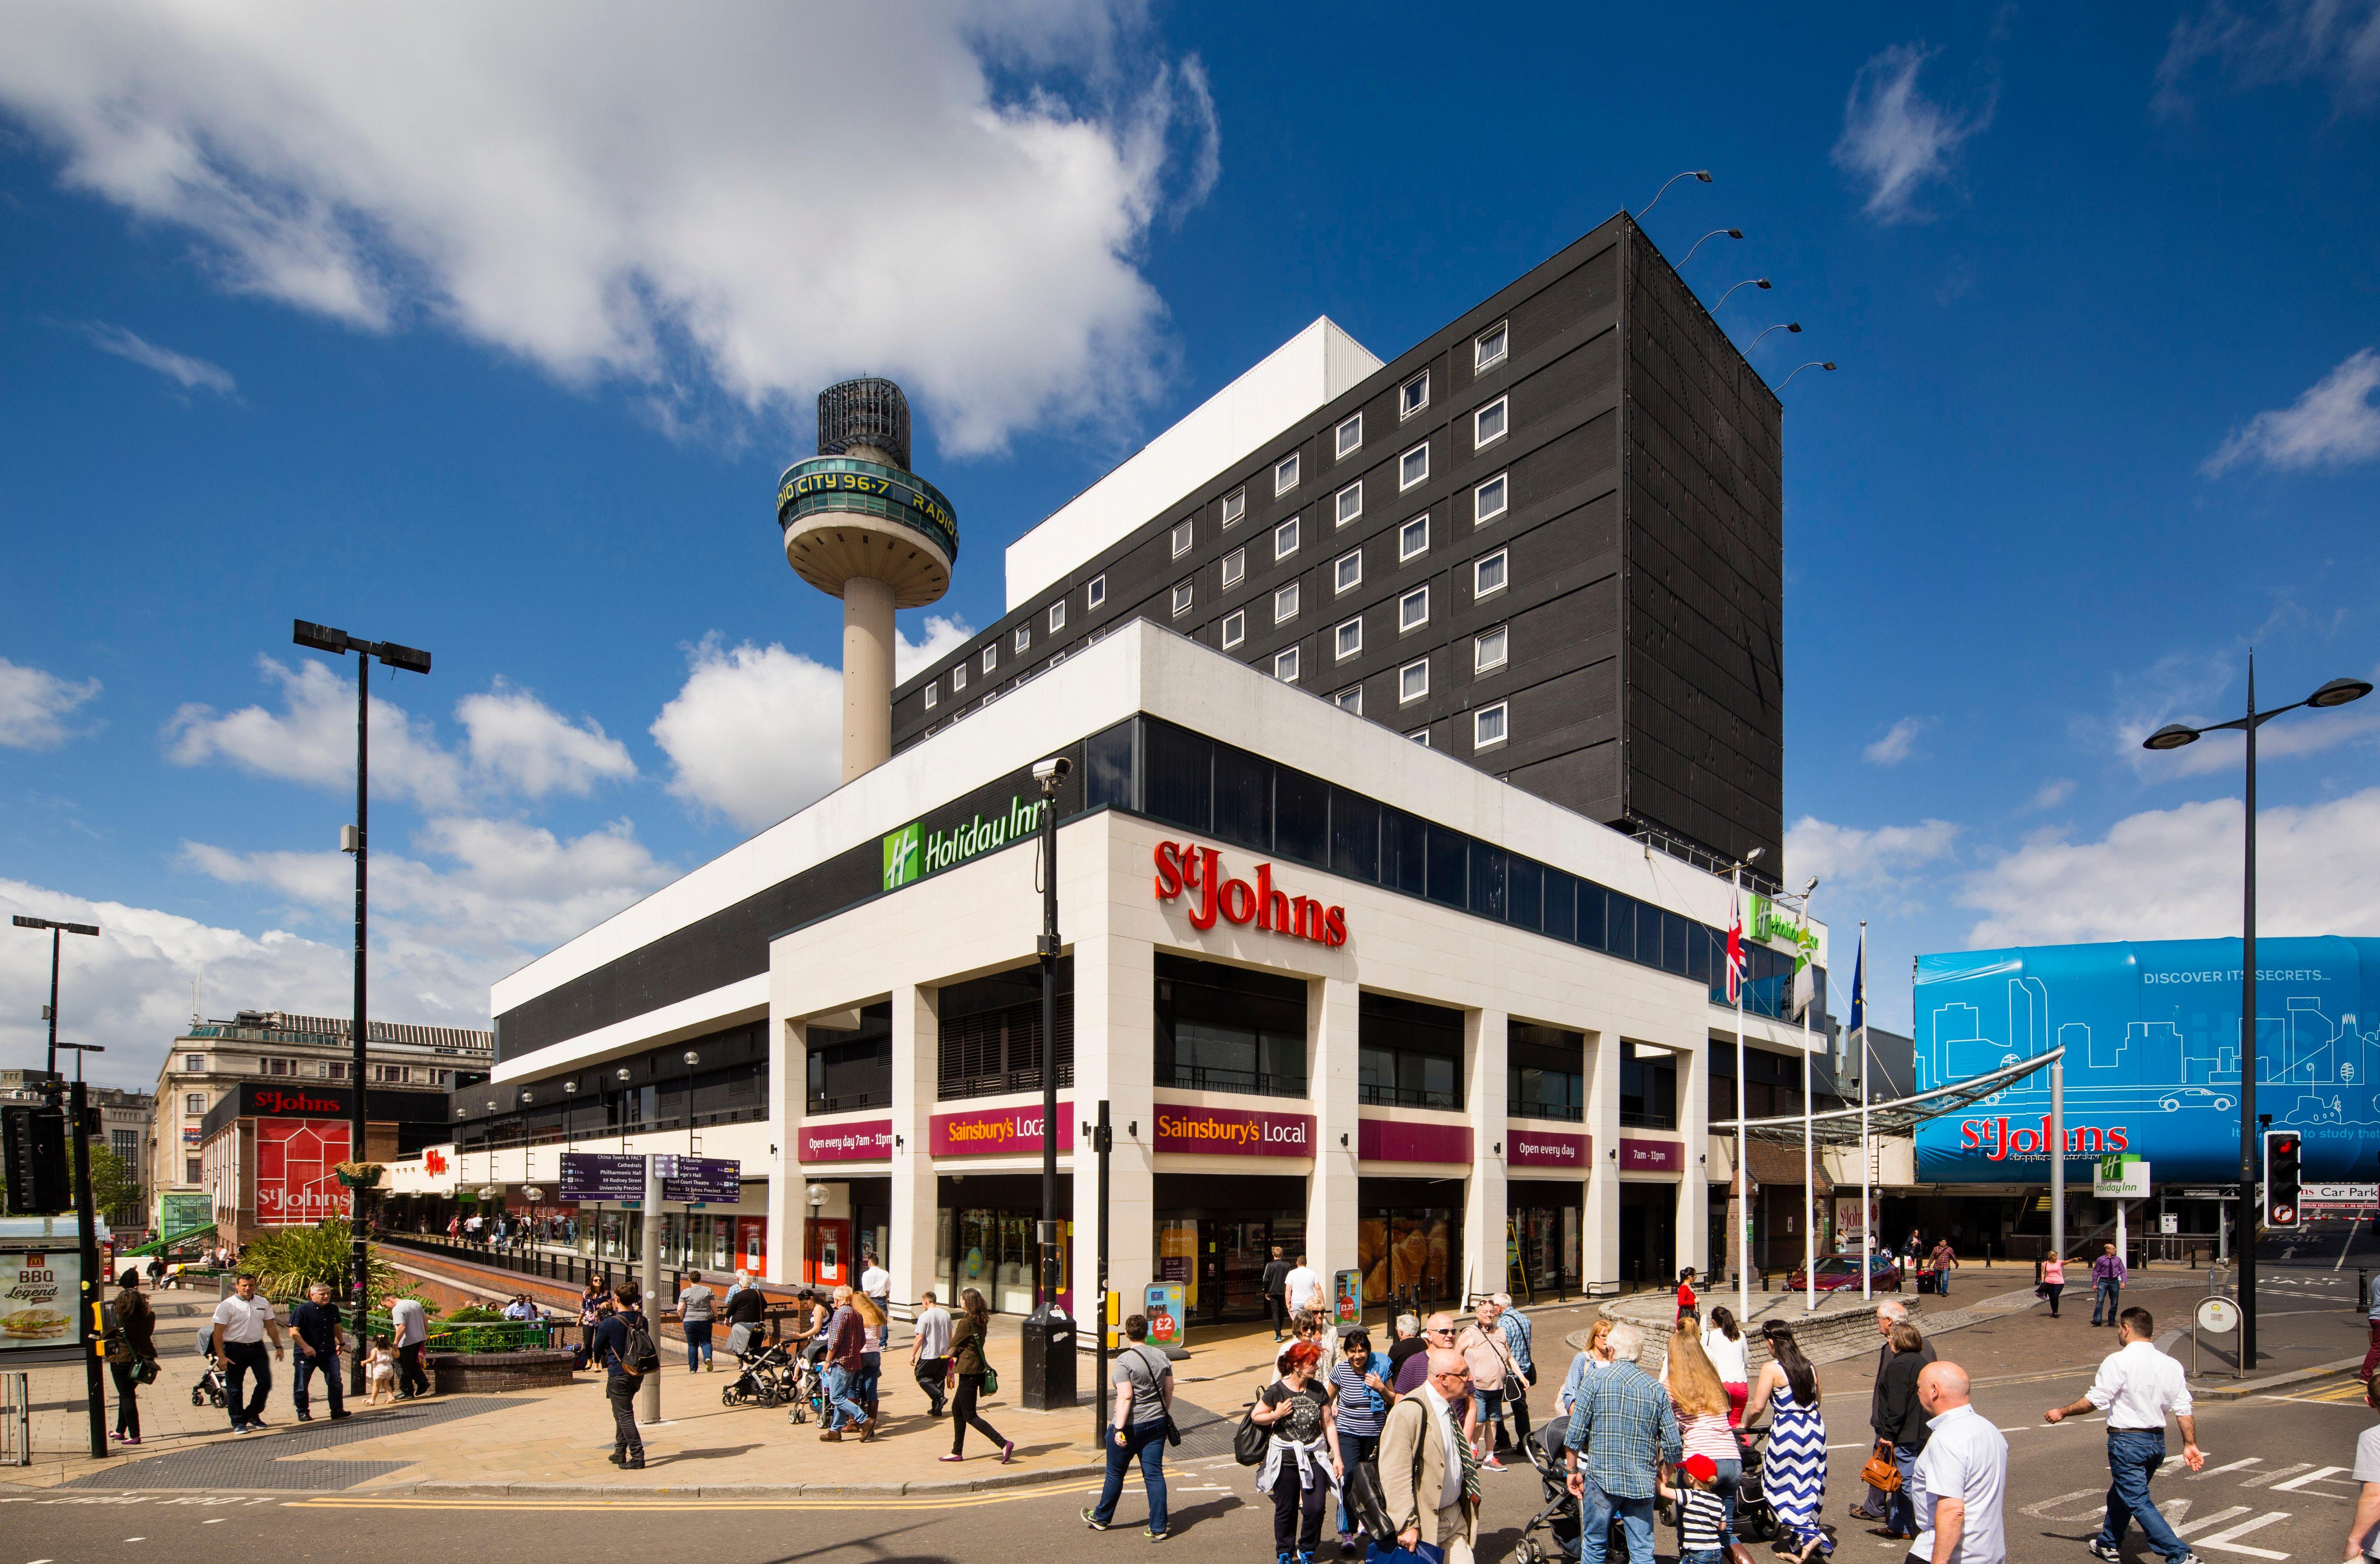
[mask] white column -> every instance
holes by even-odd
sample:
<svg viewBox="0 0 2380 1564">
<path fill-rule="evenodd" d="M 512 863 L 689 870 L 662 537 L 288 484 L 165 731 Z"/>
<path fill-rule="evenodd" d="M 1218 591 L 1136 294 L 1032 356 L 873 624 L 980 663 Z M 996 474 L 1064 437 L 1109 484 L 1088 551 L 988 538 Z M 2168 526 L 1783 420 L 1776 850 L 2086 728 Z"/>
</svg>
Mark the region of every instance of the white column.
<svg viewBox="0 0 2380 1564">
<path fill-rule="evenodd" d="M 1076 1311 L 1091 1316 L 1098 1300 L 1098 1163 L 1090 1141 L 1079 1132 L 1082 1124 L 1097 1125 L 1099 1100 L 1108 1099 L 1113 1134 L 1110 1170 L 1110 1288 L 1123 1296 L 1123 1316 L 1135 1312 L 1145 1287 L 1156 1279 L 1153 1183 L 1154 948 L 1150 943 L 1087 930 L 1074 938 L 1075 1064 L 1072 1092 L 1075 1205 L 1072 1284 Z M 1070 873 L 1063 891 L 1077 883 Z"/>
<path fill-rule="evenodd" d="M 894 666 L 894 592 L 885 581 L 856 576 L 844 583 L 843 781 L 847 782 L 885 762 L 891 753 L 891 704 Z"/>
<path fill-rule="evenodd" d="M 1585 1284 L 1617 1283 L 1620 1279 L 1620 1184 L 1617 1157 L 1620 1136 L 1621 1060 L 1624 1042 L 1616 1033 L 1608 1031 L 1588 1035 L 1585 1050 L 1586 1097 L 1584 1124 L 1592 1138 L 1592 1166 L 1585 1181 L 1582 1219 L 1582 1279 Z"/>
<path fill-rule="evenodd" d="M 1308 982 L 1309 1090 L 1317 1123 L 1317 1149 L 1307 1190 L 1305 1250 L 1309 1266 L 1329 1282 L 1335 1271 L 1358 1266 L 1357 1114 L 1359 985 L 1352 979 L 1322 978 Z"/>
<path fill-rule="evenodd" d="M 769 1075 L 771 1097 L 770 1121 L 778 1152 L 772 1160 L 768 1199 L 766 1247 L 768 1279 L 783 1284 L 801 1280 L 801 1262 L 808 1250 L 807 1171 L 797 1158 L 807 1079 L 806 1024 L 787 1020 L 776 1024 L 775 1054 Z"/>
<path fill-rule="evenodd" d="M 939 1033 L 936 989 L 913 984 L 894 988 L 892 995 L 892 1118 L 895 1137 L 891 1164 L 890 1255 L 884 1257 L 896 1303 L 909 1303 L 935 1285 L 933 1265 L 937 1227 L 938 1188 L 927 1125 L 935 1098 Z"/>
<path fill-rule="evenodd" d="M 1707 1186 L 1711 1170 L 1706 1159 L 1708 1146 L 1708 1044 L 1705 1046 L 1675 1053 L 1679 1129 L 1684 1155 L 1684 1174 L 1678 1186 L 1677 1221 L 1677 1264 L 1694 1267 L 1699 1277 L 1709 1273 Z"/>
<path fill-rule="evenodd" d="M 1465 1189 L 1463 1265 L 1471 1292 L 1491 1294 L 1507 1289 L 1506 1231 L 1509 1218 L 1503 1146 L 1506 1132 L 1509 1017 L 1501 1009 L 1466 1012 L 1465 1062 L 1473 1157 Z"/>
</svg>

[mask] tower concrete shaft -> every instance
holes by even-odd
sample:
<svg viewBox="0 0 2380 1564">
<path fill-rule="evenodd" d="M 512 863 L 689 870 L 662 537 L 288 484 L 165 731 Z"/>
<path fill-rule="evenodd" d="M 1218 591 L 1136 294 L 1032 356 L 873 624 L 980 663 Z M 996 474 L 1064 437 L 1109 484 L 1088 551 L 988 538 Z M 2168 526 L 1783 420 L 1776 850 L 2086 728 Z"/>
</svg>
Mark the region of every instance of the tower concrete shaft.
<svg viewBox="0 0 2380 1564">
<path fill-rule="evenodd" d="M 892 696 L 894 681 L 894 592 L 889 582 L 856 576 L 844 582 L 843 651 L 844 709 L 842 779 L 846 783 L 891 758 Z"/>
</svg>

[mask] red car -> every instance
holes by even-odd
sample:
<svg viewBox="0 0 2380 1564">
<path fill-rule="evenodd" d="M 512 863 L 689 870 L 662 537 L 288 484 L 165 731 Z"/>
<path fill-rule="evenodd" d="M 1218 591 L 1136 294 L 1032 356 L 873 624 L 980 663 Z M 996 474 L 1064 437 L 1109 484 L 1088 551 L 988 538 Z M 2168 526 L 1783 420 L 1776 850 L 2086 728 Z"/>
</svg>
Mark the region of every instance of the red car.
<svg viewBox="0 0 2380 1564">
<path fill-rule="evenodd" d="M 1817 1263 L 1815 1289 L 1823 1293 L 1847 1289 L 1857 1291 L 1860 1286 L 1860 1256 L 1855 1254 L 1822 1257 Z M 1902 1272 L 1895 1256 L 1878 1252 L 1870 1255 L 1871 1291 L 1899 1292 L 1903 1287 Z M 1797 1267 L 1788 1279 L 1789 1291 L 1803 1291 L 1807 1285 L 1804 1271 Z"/>
</svg>

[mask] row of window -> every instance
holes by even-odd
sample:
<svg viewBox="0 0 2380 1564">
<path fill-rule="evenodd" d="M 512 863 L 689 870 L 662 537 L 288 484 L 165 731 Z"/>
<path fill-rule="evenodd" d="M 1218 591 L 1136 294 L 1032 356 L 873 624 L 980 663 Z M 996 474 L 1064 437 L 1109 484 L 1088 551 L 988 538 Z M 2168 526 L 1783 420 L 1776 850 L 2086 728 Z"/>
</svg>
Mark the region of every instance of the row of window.
<svg viewBox="0 0 2380 1564">
<path fill-rule="evenodd" d="M 1500 473 L 1475 486 L 1475 526 L 1497 518 L 1508 507 L 1508 475 Z M 1343 527 L 1360 518 L 1365 511 L 1366 483 L 1359 479 L 1336 491 L 1331 502 L 1334 527 Z M 1506 428 L 1506 400 L 1501 399 L 1475 414 L 1475 448 L 1482 448 L 1501 439 Z M 1427 481 L 1429 475 L 1429 446 L 1424 442 L 1400 457 L 1399 493 L 1404 492 Z M 1281 561 L 1296 552 L 1302 536 L 1302 515 L 1277 524 L 1273 530 L 1273 559 Z M 1195 517 L 1177 522 L 1169 534 L 1170 558 L 1181 558 L 1192 552 L 1196 542 Z M 1227 532 L 1245 515 L 1245 491 L 1234 491 L 1223 503 L 1222 527 Z M 1062 613 L 1051 628 L 1062 623 Z"/>
<path fill-rule="evenodd" d="M 1500 474 L 1475 487 L 1474 493 L 1475 527 L 1500 518 L 1509 508 L 1509 474 Z M 1409 563 L 1427 553 L 1430 545 L 1430 515 L 1425 513 L 1401 525 L 1396 532 L 1399 564 Z M 1293 516 L 1275 527 L 1272 542 L 1274 563 L 1285 562 L 1298 552 L 1302 542 L 1301 517 Z M 1333 564 L 1333 592 L 1343 592 L 1362 584 L 1362 552 L 1359 548 L 1339 557 Z M 1246 571 L 1245 549 L 1241 547 L 1224 557 L 1220 569 L 1222 587 L 1228 590 L 1245 581 Z M 1179 581 L 1172 590 L 1170 607 L 1172 617 L 1186 616 L 1196 605 L 1195 578 Z M 1503 555 L 1489 556 L 1500 577 L 1491 590 L 1500 589 Z M 994 666 L 992 648 L 986 648 L 983 667 L 988 673 Z M 1018 650 L 1029 643 L 1029 630 L 1016 631 Z M 954 688 L 964 688 L 964 669 L 956 671 Z M 1295 585 L 1279 589 L 1294 597 Z"/>
</svg>

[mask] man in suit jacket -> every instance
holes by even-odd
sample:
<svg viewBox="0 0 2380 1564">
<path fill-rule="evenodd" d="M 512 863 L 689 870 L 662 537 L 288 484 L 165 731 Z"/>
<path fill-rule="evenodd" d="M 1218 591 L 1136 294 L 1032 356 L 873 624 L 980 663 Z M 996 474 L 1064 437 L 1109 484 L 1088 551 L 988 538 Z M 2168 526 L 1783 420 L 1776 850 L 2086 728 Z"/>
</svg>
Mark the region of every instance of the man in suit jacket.
<svg viewBox="0 0 2380 1564">
<path fill-rule="evenodd" d="M 1410 1551 L 1418 1542 L 1442 1548 L 1447 1564 L 1472 1564 L 1477 1513 L 1475 1477 L 1466 1481 L 1463 1443 L 1450 1402 L 1463 1395 L 1469 1372 L 1461 1354 L 1435 1347 L 1428 1352 L 1427 1376 L 1420 1393 L 1403 1397 L 1390 1409 L 1380 1437 L 1378 1470 L 1387 1514 L 1398 1532 L 1398 1546 Z"/>
</svg>

